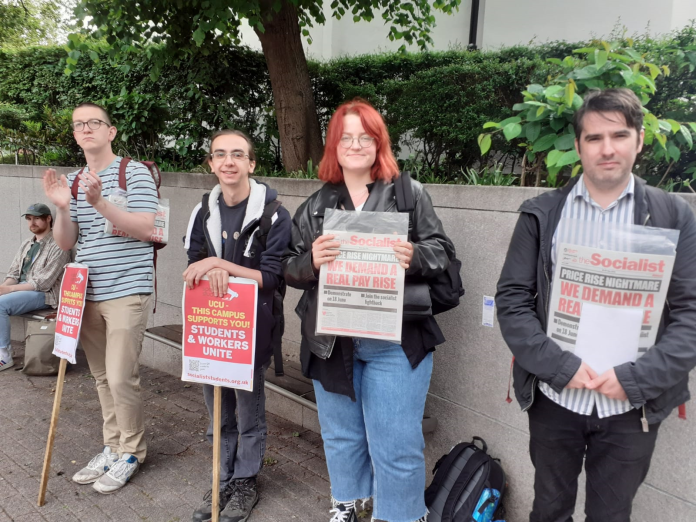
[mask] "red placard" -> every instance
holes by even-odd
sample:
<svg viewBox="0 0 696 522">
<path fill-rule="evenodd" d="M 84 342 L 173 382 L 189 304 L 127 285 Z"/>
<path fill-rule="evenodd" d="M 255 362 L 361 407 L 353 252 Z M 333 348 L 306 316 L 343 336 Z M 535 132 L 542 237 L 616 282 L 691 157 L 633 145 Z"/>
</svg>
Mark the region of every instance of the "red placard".
<svg viewBox="0 0 696 522">
<path fill-rule="evenodd" d="M 55 337 L 53 354 L 74 364 L 76 363 L 75 355 L 79 337 L 84 309 L 89 267 L 76 263 L 66 265 L 60 289 L 59 303 L 57 312 Z"/>
<path fill-rule="evenodd" d="M 192 291 L 185 287 L 182 306 L 184 317 L 184 323 L 182 344 L 183 380 L 251 390 L 253 386 L 257 297 L 257 285 L 255 281 L 239 278 L 231 278 L 227 293 L 223 298 L 214 297 L 208 281 L 204 279 Z"/>
</svg>

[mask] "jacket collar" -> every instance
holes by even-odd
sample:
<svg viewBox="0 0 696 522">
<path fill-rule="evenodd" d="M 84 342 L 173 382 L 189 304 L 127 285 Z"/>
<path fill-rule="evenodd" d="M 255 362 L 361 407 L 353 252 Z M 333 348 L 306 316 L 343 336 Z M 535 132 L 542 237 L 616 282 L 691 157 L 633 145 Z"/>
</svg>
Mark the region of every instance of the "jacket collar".
<svg viewBox="0 0 696 522">
<path fill-rule="evenodd" d="M 552 238 L 561 216 L 568 195 L 578 183 L 580 176 L 574 178 L 565 186 L 559 189 L 547 192 L 523 202 L 518 211 L 532 214 L 536 216 L 539 224 L 539 236 L 543 263 L 547 267 L 551 249 Z M 634 175 L 635 184 L 634 189 L 634 223 L 638 225 L 646 225 L 650 217 L 646 199 L 646 181 Z"/>
<path fill-rule="evenodd" d="M 368 189 L 370 194 L 363 207 L 363 211 L 389 211 L 396 205 L 395 200 L 393 184 L 377 181 L 368 185 Z M 344 183 L 338 184 L 325 183 L 318 192 L 310 210 L 312 217 L 324 217 L 326 209 L 337 209 L 341 197 L 341 191 L 344 190 Z"/>
<path fill-rule="evenodd" d="M 222 194 L 221 187 L 218 183 L 212 190 L 209 197 L 209 209 L 210 215 L 207 221 L 206 225 L 213 248 L 217 257 L 222 257 L 223 252 L 222 245 L 222 234 L 220 210 L 218 203 L 219 196 Z M 250 193 L 241 230 L 242 234 L 249 225 L 261 218 L 265 206 L 266 194 L 266 185 L 258 183 L 253 179 L 249 177 Z"/>
</svg>

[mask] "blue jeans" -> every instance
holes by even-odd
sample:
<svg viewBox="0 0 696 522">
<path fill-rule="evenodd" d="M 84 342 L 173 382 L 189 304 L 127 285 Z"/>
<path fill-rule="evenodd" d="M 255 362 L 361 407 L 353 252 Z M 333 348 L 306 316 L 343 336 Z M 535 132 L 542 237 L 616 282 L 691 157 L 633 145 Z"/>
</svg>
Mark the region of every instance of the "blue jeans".
<svg viewBox="0 0 696 522">
<path fill-rule="evenodd" d="M 373 518 L 392 522 L 412 522 L 424 516 L 427 511 L 424 501 L 425 477 L 424 440 L 422 432 L 422 419 L 432 371 L 432 352 L 413 370 L 400 344 L 390 342 L 355 338 L 353 380 L 356 402 L 349 397 L 325 391 L 320 382 L 315 380 L 314 385 L 319 417 L 330 479 L 333 499 L 342 502 L 373 497 Z"/>
<path fill-rule="evenodd" d="M 261 469 L 266 446 L 267 430 L 265 411 L 265 403 L 264 374 L 270 363 L 255 369 L 253 388 L 252 392 L 221 387 L 221 424 L 220 487 L 224 487 L 234 479 L 255 477 Z M 205 403 L 211 418 L 207 432 L 207 439 L 212 445 L 213 437 L 214 386 L 203 385 Z"/>
<path fill-rule="evenodd" d="M 10 293 L 0 296 L 0 349 L 8 349 L 11 345 L 10 322 L 10 316 L 14 316 L 33 311 L 47 308 L 45 301 L 45 295 L 43 292 L 29 291 L 19 291 Z"/>
</svg>

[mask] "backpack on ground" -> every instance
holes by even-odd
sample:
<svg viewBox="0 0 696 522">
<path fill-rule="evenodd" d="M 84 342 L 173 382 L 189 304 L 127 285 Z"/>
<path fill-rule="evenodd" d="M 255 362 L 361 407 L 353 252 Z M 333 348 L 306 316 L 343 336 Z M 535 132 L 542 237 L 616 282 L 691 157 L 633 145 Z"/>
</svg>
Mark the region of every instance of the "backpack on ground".
<svg viewBox="0 0 696 522">
<path fill-rule="evenodd" d="M 153 307 L 153 313 L 156 312 L 157 278 L 156 279 L 157 252 L 166 246 L 167 242 L 169 223 L 169 206 L 167 201 L 166 207 L 166 211 L 162 210 L 162 201 L 160 197 L 161 174 L 158 167 L 155 162 L 147 161 L 143 161 L 142 164 L 147 168 L 151 175 L 156 186 L 158 201 L 158 212 L 156 217 L 155 230 L 164 231 L 164 241 L 161 235 L 157 236 L 154 233 L 152 238 L 153 248 L 154 284 L 155 296 Z M 128 157 L 121 158 L 119 166 L 119 186 L 123 191 L 127 192 L 126 174 L 126 169 L 129 163 L 134 160 Z M 71 193 L 73 198 L 77 201 L 78 197 L 79 181 L 79 176 L 83 173 L 84 169 L 83 167 L 75 177 L 71 186 Z M 166 214 L 160 224 L 159 217 L 161 213 Z"/>
<path fill-rule="evenodd" d="M 492 458 L 487 452 L 487 446 L 484 440 L 474 436 L 472 443 L 459 443 L 436 463 L 432 482 L 425 492 L 425 502 L 429 511 L 428 522 L 492 522 L 494 514 L 498 509 L 506 487 L 506 477 L 498 459 Z M 481 448 L 476 445 L 476 441 L 480 442 Z"/>
<path fill-rule="evenodd" d="M 35 376 L 50 376 L 57 375 L 59 370 L 60 359 L 53 354 L 56 323 L 52 321 L 40 320 L 28 320 L 27 325 L 25 344 L 24 365 L 22 372 L 28 375 Z"/>
<path fill-rule="evenodd" d="M 456 256 L 454 248 L 448 254 L 450 262 L 448 269 L 431 279 L 427 280 L 432 306 L 432 314 L 435 315 L 449 310 L 458 306 L 461 298 L 465 293 L 460 274 L 462 263 Z M 394 181 L 397 208 L 399 212 L 409 212 L 409 239 L 413 225 L 413 212 L 415 208 L 415 201 L 409 172 L 403 172 Z M 404 312 L 406 315 L 406 302 L 404 302 Z"/>
<path fill-rule="evenodd" d="M 271 345 L 273 350 L 274 362 L 274 368 L 276 376 L 284 376 L 282 353 L 282 337 L 284 333 L 285 324 L 283 303 L 286 292 L 286 282 L 282 277 L 279 286 L 274 290 L 272 312 L 275 322 L 271 335 Z M 272 217 L 278 210 L 283 202 L 274 200 L 265 205 L 262 215 L 259 221 L 259 229 L 256 236 L 263 250 L 265 250 L 267 238 L 273 223 Z M 204 216 L 209 212 L 209 199 L 210 193 L 203 194 L 200 213 Z M 204 241 L 202 250 L 200 253 L 201 257 L 208 257 L 207 244 Z"/>
</svg>

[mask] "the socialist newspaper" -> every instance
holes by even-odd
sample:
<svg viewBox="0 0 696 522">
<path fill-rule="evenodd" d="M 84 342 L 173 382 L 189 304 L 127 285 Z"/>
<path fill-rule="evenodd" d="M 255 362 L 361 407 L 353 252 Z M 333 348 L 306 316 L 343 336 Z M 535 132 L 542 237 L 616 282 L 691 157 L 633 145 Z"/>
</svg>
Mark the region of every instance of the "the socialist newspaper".
<svg viewBox="0 0 696 522">
<path fill-rule="evenodd" d="M 405 269 L 401 267 L 393 249 L 394 244 L 398 241 L 406 241 L 408 228 L 408 215 L 403 213 L 365 212 L 342 211 L 330 209 L 326 211 L 323 234 L 334 234 L 340 243 L 340 254 L 335 261 L 322 265 L 319 274 L 319 289 L 316 333 L 324 334 L 401 341 Z"/>
<path fill-rule="evenodd" d="M 597 242 L 603 246 L 622 247 L 629 249 L 666 253 L 644 253 L 632 251 L 623 251 L 565 243 L 557 244 L 557 257 L 554 272 L 547 334 L 565 350 L 574 351 L 584 302 L 607 307 L 626 307 L 641 310 L 643 317 L 638 346 L 634 360 L 654 345 L 668 289 L 674 263 L 674 251 L 678 236 L 678 231 L 664 231 L 670 237 L 660 237 L 660 229 L 632 226 L 623 228 L 623 241 L 612 241 L 607 237 Z M 643 229 L 639 235 L 634 234 L 639 229 Z M 654 231 L 658 235 L 651 236 L 650 231 Z"/>
</svg>

